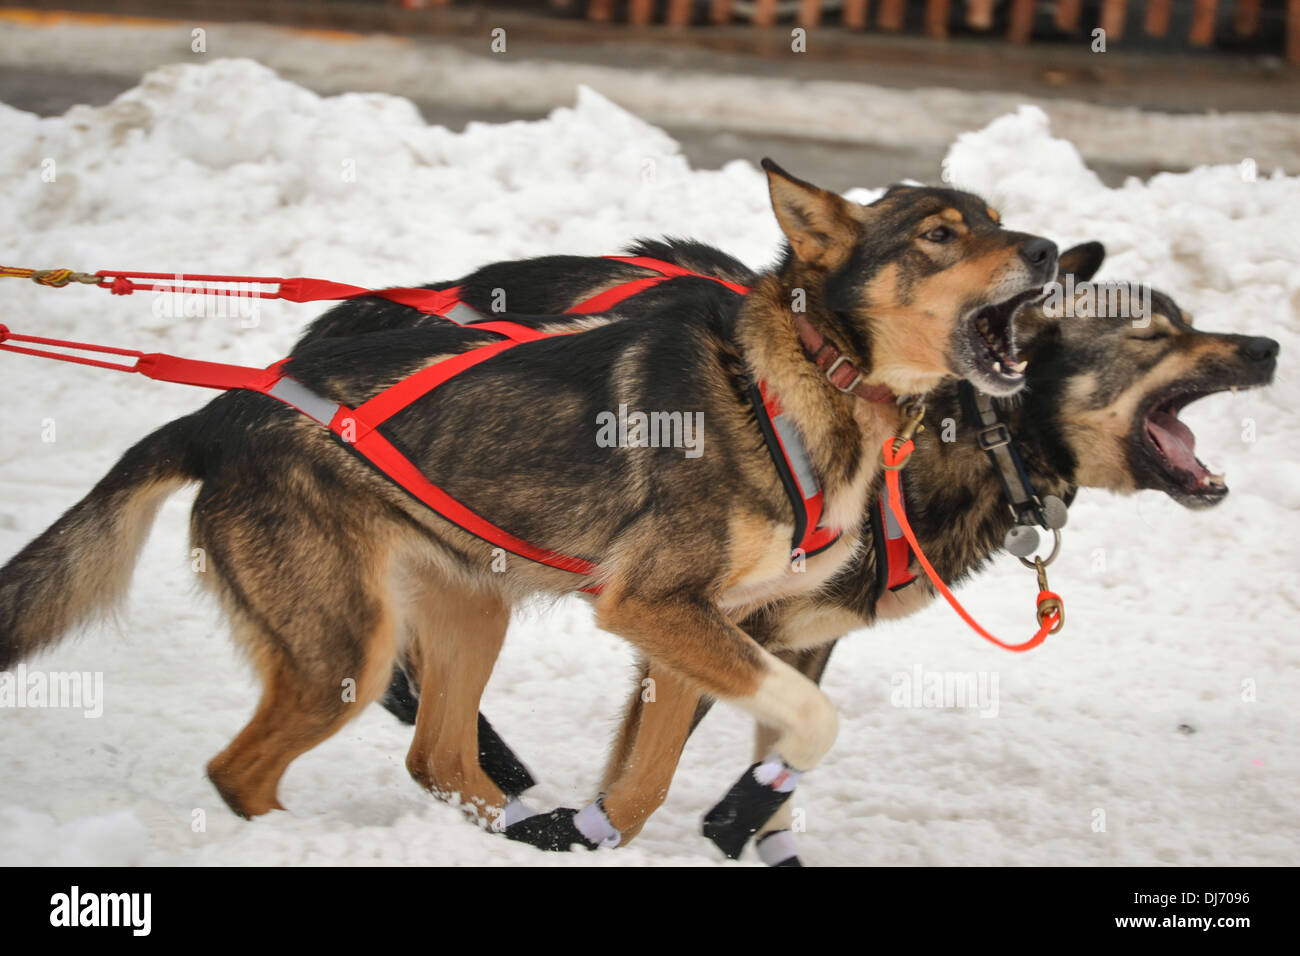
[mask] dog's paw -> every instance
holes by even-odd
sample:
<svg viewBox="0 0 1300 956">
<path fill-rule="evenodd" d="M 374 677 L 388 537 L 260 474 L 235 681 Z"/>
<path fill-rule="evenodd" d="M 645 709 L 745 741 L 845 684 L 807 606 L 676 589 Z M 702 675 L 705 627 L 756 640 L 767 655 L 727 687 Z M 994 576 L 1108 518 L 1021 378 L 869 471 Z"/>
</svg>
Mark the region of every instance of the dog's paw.
<svg viewBox="0 0 1300 956">
<path fill-rule="evenodd" d="M 746 843 L 772 816 L 790 796 L 799 775 L 785 767 L 776 757 L 750 767 L 725 796 L 706 816 L 703 823 L 703 833 L 729 858 L 738 859 Z"/>
<path fill-rule="evenodd" d="M 569 851 L 575 844 L 589 850 L 595 850 L 599 845 L 586 838 L 577 828 L 574 822 L 579 810 L 564 807 L 528 817 L 506 827 L 504 832 L 508 839 L 529 844 L 543 850 L 559 852 Z"/>
</svg>

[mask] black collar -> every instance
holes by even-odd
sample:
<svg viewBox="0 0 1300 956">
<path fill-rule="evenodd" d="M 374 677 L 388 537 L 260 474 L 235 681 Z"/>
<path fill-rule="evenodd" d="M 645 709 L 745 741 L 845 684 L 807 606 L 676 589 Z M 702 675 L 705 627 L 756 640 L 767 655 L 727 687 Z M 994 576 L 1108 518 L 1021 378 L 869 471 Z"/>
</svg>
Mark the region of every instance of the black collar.
<svg viewBox="0 0 1300 956">
<path fill-rule="evenodd" d="M 1008 428 L 1001 418 L 991 396 L 977 390 L 968 382 L 959 382 L 959 394 L 967 420 L 977 428 L 977 443 L 988 455 L 1003 487 L 1005 496 L 1017 525 L 1037 525 L 1050 530 L 1051 526 L 1042 501 L 1034 491 Z"/>
</svg>

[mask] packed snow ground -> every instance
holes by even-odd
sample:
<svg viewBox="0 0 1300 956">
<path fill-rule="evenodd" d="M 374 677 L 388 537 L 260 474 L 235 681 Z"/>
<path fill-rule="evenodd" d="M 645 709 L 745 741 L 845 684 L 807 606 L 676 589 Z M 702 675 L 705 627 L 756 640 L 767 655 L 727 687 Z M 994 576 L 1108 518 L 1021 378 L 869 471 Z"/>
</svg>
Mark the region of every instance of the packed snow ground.
<svg viewBox="0 0 1300 956">
<path fill-rule="evenodd" d="M 1300 836 L 1294 797 L 1300 780 L 1294 703 L 1300 690 L 1295 574 L 1300 543 L 1299 388 L 1291 367 L 1300 345 L 1300 178 L 1244 176 L 1235 164 L 1105 188 L 1038 110 L 1028 107 L 954 143 L 945 166 L 952 182 L 985 194 L 1011 224 L 1067 243 L 1099 237 L 1111 250 L 1103 277 L 1145 279 L 1173 293 L 1203 327 L 1271 335 L 1283 343 L 1278 383 L 1267 391 L 1208 399 L 1186 414 L 1212 467 L 1226 471 L 1233 492 L 1218 510 L 1192 514 L 1154 492 L 1123 498 L 1088 490 L 1077 500 L 1052 582 L 1069 603 L 1069 627 L 1030 655 L 1008 655 L 978 640 L 944 607 L 855 636 L 836 651 L 825 683 L 843 721 L 837 746 L 794 797 L 806 823 L 802 855 L 815 864 L 1295 864 Z M 319 98 L 247 60 L 159 69 L 111 105 L 44 120 L 0 106 L 0 262 L 24 265 L 314 276 L 374 286 L 452 278 L 486 261 L 551 252 L 611 253 L 636 235 L 684 234 L 717 244 L 756 266 L 771 260 L 779 242 L 759 170 L 742 160 L 713 173 L 689 170 L 672 139 L 589 90 L 542 122 L 471 126 L 462 135 L 426 125 L 408 101 L 378 94 Z M 249 719 L 258 693 L 212 602 L 198 591 L 186 540 L 187 495 L 165 505 L 120 616 L 28 663 L 36 669 L 104 672 L 103 716 L 89 720 L 74 710 L 0 710 L 0 863 L 707 865 L 719 857 L 698 833 L 699 818 L 749 763 L 749 723 L 719 707 L 689 743 L 667 802 L 629 849 L 550 856 L 477 830 L 410 782 L 402 764 L 410 732 L 376 706 L 289 768 L 280 793 L 289 810 L 248 823 L 231 816 L 203 775 L 203 766 Z M 9 557 L 83 494 L 139 436 L 210 398 L 199 390 L 17 356 L 2 356 L 4 418 L 0 433 L 0 556 Z M 628 647 L 594 628 L 585 604 L 566 600 L 519 614 L 487 693 L 483 709 L 540 778 L 533 802 L 578 806 L 590 799 L 632 675 Z M 1 320 L 19 330 L 260 366 L 280 357 L 318 309 L 266 302 L 253 329 L 236 318 L 159 317 L 152 299 L 5 281 Z M 988 672 L 1000 682 L 996 718 L 973 709 L 892 707 L 895 683 L 919 665 L 928 672 Z M 1014 637 L 1029 634 L 1034 581 L 1010 557 L 962 591 L 975 614 Z"/>
</svg>

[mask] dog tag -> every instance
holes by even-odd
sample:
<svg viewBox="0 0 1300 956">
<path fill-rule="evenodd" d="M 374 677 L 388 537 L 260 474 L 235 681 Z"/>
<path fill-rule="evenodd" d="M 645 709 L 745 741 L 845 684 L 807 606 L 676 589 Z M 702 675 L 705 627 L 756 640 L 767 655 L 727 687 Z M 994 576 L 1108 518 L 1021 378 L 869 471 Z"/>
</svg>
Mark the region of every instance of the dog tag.
<svg viewBox="0 0 1300 956">
<path fill-rule="evenodd" d="M 1037 529 L 1026 525 L 1016 525 L 1009 530 L 1004 539 L 1004 546 L 1007 551 L 1020 558 L 1027 558 L 1036 552 L 1039 544 L 1039 535 Z"/>
<path fill-rule="evenodd" d="M 1042 513 L 1047 527 L 1052 530 L 1059 530 L 1066 525 L 1068 518 L 1068 510 L 1066 504 L 1058 497 L 1049 495 L 1042 498 Z"/>
</svg>

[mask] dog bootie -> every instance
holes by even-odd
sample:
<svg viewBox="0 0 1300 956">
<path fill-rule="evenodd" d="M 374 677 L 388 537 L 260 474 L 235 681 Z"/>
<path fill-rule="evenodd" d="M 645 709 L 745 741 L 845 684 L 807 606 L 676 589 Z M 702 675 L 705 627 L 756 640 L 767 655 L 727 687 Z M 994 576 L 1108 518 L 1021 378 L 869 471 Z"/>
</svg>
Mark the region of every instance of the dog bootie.
<svg viewBox="0 0 1300 956">
<path fill-rule="evenodd" d="M 798 857 L 793 834 L 788 830 L 774 830 L 760 836 L 755 845 L 760 858 L 768 867 L 803 867 Z"/>
<path fill-rule="evenodd" d="M 578 830 L 574 823 L 578 810 L 563 807 L 532 816 L 507 826 L 504 833 L 509 839 L 529 844 L 543 850 L 555 852 L 567 852 L 575 844 L 590 850 L 597 849 L 599 844 L 589 840 Z"/>
<path fill-rule="evenodd" d="M 749 840 L 789 797 L 802 774 L 787 765 L 780 757 L 773 754 L 760 763 L 753 764 L 722 799 L 704 818 L 703 833 L 731 859 L 738 859 L 745 845 Z"/>
</svg>

